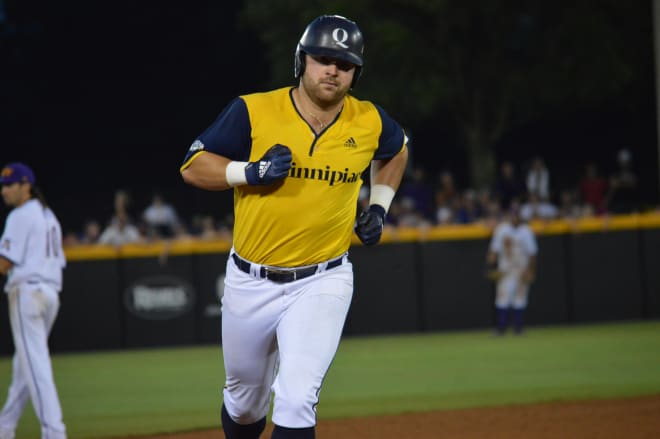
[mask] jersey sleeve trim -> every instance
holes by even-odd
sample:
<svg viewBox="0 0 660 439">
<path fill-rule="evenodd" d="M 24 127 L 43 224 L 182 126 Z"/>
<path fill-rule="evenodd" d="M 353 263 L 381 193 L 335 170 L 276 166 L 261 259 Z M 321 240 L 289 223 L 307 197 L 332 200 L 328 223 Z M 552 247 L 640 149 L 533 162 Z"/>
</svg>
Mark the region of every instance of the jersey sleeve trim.
<svg viewBox="0 0 660 439">
<path fill-rule="evenodd" d="M 188 168 L 192 162 L 193 161 L 200 155 L 205 152 L 203 151 L 199 151 L 188 158 L 183 164 L 180 168 L 180 172 L 181 172 Z"/>
</svg>

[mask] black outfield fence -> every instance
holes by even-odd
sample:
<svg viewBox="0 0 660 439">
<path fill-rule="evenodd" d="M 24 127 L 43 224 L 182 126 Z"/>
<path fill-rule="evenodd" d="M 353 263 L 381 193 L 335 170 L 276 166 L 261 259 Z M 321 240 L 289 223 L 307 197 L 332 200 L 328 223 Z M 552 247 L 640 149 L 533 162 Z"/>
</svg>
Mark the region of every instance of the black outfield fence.
<svg viewBox="0 0 660 439">
<path fill-rule="evenodd" d="M 227 242 L 185 242 L 127 246 L 120 249 L 94 246 L 67 249 L 68 260 L 61 297 L 62 308 L 50 340 L 52 352 L 220 343 L 221 299 L 225 269 L 230 246 Z M 367 248 L 355 241 L 349 255 L 355 274 L 355 291 L 344 334 L 360 335 L 488 328 L 493 324 L 493 284 L 484 277 L 484 262 L 491 230 L 483 225 L 464 226 L 445 226 L 422 231 L 405 229 L 386 232 L 380 245 Z M 533 224 L 539 244 L 537 279 L 532 287 L 526 321 L 530 325 L 544 325 L 660 318 L 660 219 L 659 214 L 606 218 L 591 218 L 572 223 L 562 221 Z M 0 338 L 0 353 L 7 354 L 14 350 L 6 317 L 0 321 L 5 336 Z M 7 316 L 7 297 L 3 295 L 0 312 Z"/>
</svg>

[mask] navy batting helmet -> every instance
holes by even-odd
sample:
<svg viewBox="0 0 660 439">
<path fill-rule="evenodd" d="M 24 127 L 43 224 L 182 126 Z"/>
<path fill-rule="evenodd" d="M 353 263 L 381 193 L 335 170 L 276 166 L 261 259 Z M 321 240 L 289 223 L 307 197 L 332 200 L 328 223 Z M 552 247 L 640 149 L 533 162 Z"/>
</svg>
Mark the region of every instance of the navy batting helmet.
<svg viewBox="0 0 660 439">
<path fill-rule="evenodd" d="M 351 87 L 355 85 L 360 75 L 363 64 L 363 57 L 364 43 L 362 34 L 356 23 L 344 17 L 337 15 L 323 15 L 312 21 L 305 30 L 296 48 L 295 57 L 294 76 L 297 80 L 304 73 L 305 65 L 305 54 L 316 56 L 324 56 L 350 62 L 356 66 Z"/>
</svg>

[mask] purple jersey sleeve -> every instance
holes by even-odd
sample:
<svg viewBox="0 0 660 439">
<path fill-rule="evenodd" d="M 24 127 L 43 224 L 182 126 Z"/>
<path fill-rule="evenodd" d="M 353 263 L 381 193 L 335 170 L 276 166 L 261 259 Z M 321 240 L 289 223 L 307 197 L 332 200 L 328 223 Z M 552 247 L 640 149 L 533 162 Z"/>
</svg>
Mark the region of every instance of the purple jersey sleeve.
<svg viewBox="0 0 660 439">
<path fill-rule="evenodd" d="M 379 106 L 375 105 L 379 113 L 382 123 L 382 130 L 379 139 L 379 144 L 375 154 L 374 155 L 374 159 L 381 160 L 390 158 L 399 153 L 403 146 L 404 142 L 404 129 Z"/>
<path fill-rule="evenodd" d="M 248 112 L 245 102 L 240 97 L 236 97 L 233 101 L 229 103 L 216 119 L 195 141 L 187 153 L 183 162 L 187 162 L 191 156 L 201 150 L 211 152 L 228 158 L 232 160 L 247 161 L 250 155 L 251 143 L 251 129 Z"/>
</svg>

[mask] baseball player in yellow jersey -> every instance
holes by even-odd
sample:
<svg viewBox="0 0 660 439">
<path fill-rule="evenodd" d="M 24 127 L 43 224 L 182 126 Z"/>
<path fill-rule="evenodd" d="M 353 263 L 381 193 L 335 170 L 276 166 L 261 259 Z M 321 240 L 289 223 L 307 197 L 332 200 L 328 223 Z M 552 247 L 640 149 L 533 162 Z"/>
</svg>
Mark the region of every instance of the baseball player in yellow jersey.
<svg viewBox="0 0 660 439">
<path fill-rule="evenodd" d="M 222 340 L 226 377 L 221 417 L 227 439 L 257 439 L 264 430 L 272 391 L 274 395 L 272 439 L 315 438 L 316 410 L 321 386 L 337 349 L 353 291 L 353 270 L 347 255 L 353 230 L 365 245 L 375 245 L 380 239 L 385 215 L 399 185 L 407 162 L 406 137 L 402 128 L 378 106 L 347 94 L 358 80 L 363 64 L 363 36 L 356 23 L 338 15 L 324 15 L 310 22 L 296 47 L 294 73 L 298 85 L 234 98 L 214 122 L 192 143 L 180 171 L 186 183 L 207 190 L 234 190 L 235 227 L 233 247 L 227 262 L 224 295 L 222 301 Z M 357 202 L 364 171 L 371 166 L 370 207 L 356 218 Z"/>
</svg>

